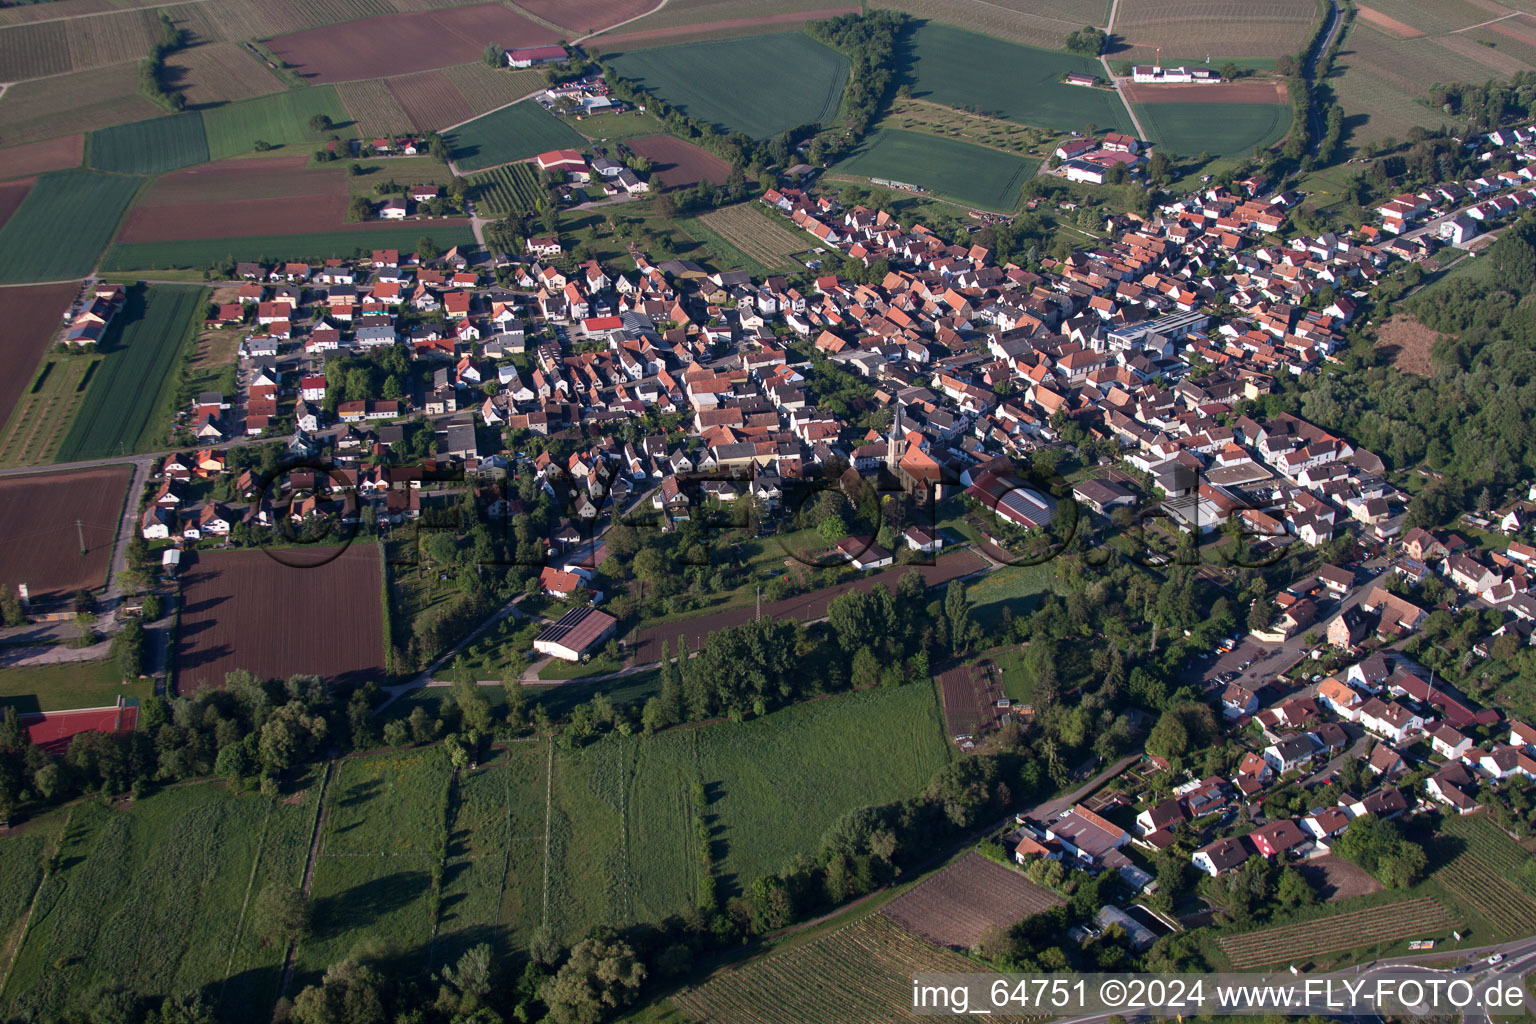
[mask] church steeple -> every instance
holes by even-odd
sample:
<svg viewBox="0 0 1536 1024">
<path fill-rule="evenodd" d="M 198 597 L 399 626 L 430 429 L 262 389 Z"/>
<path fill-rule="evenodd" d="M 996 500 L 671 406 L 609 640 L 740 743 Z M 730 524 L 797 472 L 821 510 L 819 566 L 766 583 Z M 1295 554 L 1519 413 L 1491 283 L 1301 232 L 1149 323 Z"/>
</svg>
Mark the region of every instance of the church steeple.
<svg viewBox="0 0 1536 1024">
<path fill-rule="evenodd" d="M 895 411 L 891 424 L 888 440 L 886 462 L 888 471 L 894 475 L 904 447 L 904 441 L 902 403 L 898 400 L 895 404 Z"/>
</svg>

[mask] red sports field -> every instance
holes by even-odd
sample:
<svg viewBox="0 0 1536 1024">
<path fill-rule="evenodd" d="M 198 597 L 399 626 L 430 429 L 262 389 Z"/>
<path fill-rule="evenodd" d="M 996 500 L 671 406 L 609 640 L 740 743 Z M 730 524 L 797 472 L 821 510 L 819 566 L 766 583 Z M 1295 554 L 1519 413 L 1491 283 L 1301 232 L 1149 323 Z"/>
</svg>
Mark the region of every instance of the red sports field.
<svg viewBox="0 0 1536 1024">
<path fill-rule="evenodd" d="M 198 553 L 182 573 L 182 608 L 176 655 L 177 688 L 182 695 L 223 686 L 226 674 L 240 668 L 266 678 L 285 678 L 294 674 L 317 674 L 337 684 L 384 680 L 381 557 L 375 543 L 359 541 L 325 563 L 300 569 L 280 562 L 260 550 Z M 335 548 L 298 549 L 277 552 L 292 559 L 328 557 Z"/>
<path fill-rule="evenodd" d="M 83 158 L 84 135 L 75 134 L 5 149 L 0 155 L 0 174 L 8 178 L 34 175 L 40 173 L 79 166 Z"/>
<path fill-rule="evenodd" d="M 325 83 L 410 73 L 477 61 L 490 41 L 507 49 L 556 43 L 560 34 L 497 4 L 481 4 L 461 8 L 377 16 L 283 35 L 264 41 L 274 53 L 307 80 Z"/>
<path fill-rule="evenodd" d="M 33 598 L 61 597 L 74 591 L 102 586 L 105 582 L 132 472 L 126 465 L 77 471 L 59 471 L 0 479 L 0 562 L 0 587 L 13 593 L 16 585 L 26 583 Z M 82 554 L 79 534 L 83 532 L 86 549 Z"/>
<path fill-rule="evenodd" d="M 61 754 L 66 750 L 72 737 L 79 733 L 95 731 L 108 734 L 130 732 L 136 728 L 138 706 L 23 714 L 20 719 L 27 730 L 30 741 L 50 754 Z"/>
<path fill-rule="evenodd" d="M 722 159 L 690 143 L 671 136 L 648 136 L 629 140 L 628 145 L 631 150 L 651 161 L 654 178 L 667 188 L 690 185 L 706 179 L 717 185 L 724 183 L 730 172 L 730 165 Z"/>
</svg>

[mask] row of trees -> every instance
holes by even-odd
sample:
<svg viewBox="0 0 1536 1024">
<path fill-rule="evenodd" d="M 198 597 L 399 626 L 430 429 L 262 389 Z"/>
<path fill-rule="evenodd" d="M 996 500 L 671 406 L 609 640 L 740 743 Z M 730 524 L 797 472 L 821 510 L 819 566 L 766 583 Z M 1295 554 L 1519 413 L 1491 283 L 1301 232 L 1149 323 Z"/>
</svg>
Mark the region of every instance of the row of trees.
<svg viewBox="0 0 1536 1024">
<path fill-rule="evenodd" d="M 153 101 L 171 110 L 181 110 L 185 105 L 185 98 L 182 92 L 171 87 L 167 82 L 166 57 L 182 48 L 185 43 L 185 33 L 173 23 L 164 10 L 159 11 L 160 37 L 152 47 L 150 53 L 140 65 L 140 90 Z"/>
</svg>

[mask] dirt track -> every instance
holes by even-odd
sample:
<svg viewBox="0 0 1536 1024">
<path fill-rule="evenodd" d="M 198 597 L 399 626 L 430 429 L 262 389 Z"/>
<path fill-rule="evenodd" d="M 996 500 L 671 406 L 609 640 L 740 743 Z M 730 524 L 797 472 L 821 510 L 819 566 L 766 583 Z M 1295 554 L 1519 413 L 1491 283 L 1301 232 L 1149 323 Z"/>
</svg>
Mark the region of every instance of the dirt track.
<svg viewBox="0 0 1536 1024">
<path fill-rule="evenodd" d="M 1170 102 L 1247 103 L 1286 103 L 1287 99 L 1285 88 L 1281 83 L 1268 81 L 1237 81 L 1217 84 L 1162 84 L 1154 85 L 1129 83 L 1123 86 L 1123 92 L 1130 101 L 1138 103 Z"/>
</svg>

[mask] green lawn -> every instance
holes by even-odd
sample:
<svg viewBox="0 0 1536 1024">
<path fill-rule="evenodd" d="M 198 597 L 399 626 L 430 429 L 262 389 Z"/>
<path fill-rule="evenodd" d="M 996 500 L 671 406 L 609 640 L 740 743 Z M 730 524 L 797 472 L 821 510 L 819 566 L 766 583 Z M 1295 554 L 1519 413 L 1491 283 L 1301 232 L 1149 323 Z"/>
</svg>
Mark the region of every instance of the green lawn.
<svg viewBox="0 0 1536 1024">
<path fill-rule="evenodd" d="M 202 111 L 209 159 L 218 160 L 252 152 L 258 139 L 276 148 L 291 145 L 308 145 L 321 142 L 331 134 L 352 137 L 352 120 L 332 85 L 317 85 L 229 103 Z M 308 123 L 316 114 L 331 118 L 333 129 L 315 133 Z"/>
<path fill-rule="evenodd" d="M 836 115 L 852 67 L 846 57 L 801 33 L 794 32 L 678 44 L 617 54 L 610 59 L 620 75 L 631 80 L 698 120 L 761 139 L 807 123 L 829 124 Z"/>
<path fill-rule="evenodd" d="M 0 707 L 13 707 L 20 713 L 110 706 L 119 696 L 143 698 L 153 694 L 153 683 L 150 679 L 123 686 L 115 659 L 97 661 L 4 669 L 0 671 Z"/>
<path fill-rule="evenodd" d="M 1218 156 L 1247 156 L 1257 148 L 1270 146 L 1283 137 L 1290 127 L 1292 112 L 1288 105 L 1275 103 L 1233 103 L 1162 102 L 1137 104 L 1136 112 L 1152 143 L 1171 154 L 1190 156 L 1203 152 Z"/>
<path fill-rule="evenodd" d="M 992 629 L 1001 617 L 1004 606 L 1010 608 L 1015 616 L 1023 616 L 1033 611 L 1037 603 L 1035 596 L 1053 588 L 1054 570 L 1051 561 L 1036 566 L 1006 566 L 987 574 L 979 580 L 969 585 L 967 591 L 973 605 L 973 616 L 987 628 Z"/>
<path fill-rule="evenodd" d="M 102 261 L 102 269 L 111 272 L 207 268 L 223 261 L 249 259 L 270 262 L 283 259 L 316 261 L 327 258 L 343 258 L 366 253 L 375 248 L 394 248 L 406 252 L 414 251 L 419 238 L 430 235 L 442 249 L 475 244 L 473 234 L 467 225 L 424 224 L 395 228 L 358 228 L 353 230 L 216 239 L 198 239 L 162 242 L 116 243 L 109 249 Z"/>
<path fill-rule="evenodd" d="M 445 134 L 444 138 L 452 158 L 461 170 L 470 171 L 534 157 L 540 153 L 561 148 L 586 149 L 586 141 L 565 120 L 550 113 L 532 100 L 513 104 L 475 119 Z"/>
<path fill-rule="evenodd" d="M 79 169 L 40 174 L 37 182 L 0 232 L 0 283 L 51 281 L 83 277 L 91 271 L 143 179 Z"/>
<path fill-rule="evenodd" d="M 566 661 L 552 658 L 538 673 L 539 679 L 549 681 L 559 681 L 579 679 L 594 675 L 608 674 L 619 671 L 622 666 L 617 662 L 598 656 L 584 663 Z"/>
<path fill-rule="evenodd" d="M 1035 174 L 1039 162 L 968 143 L 915 132 L 887 129 L 874 134 L 832 169 L 834 173 L 886 179 L 919 186 L 935 194 L 995 210 L 1012 210 L 1018 206 L 1022 184 Z"/>
<path fill-rule="evenodd" d="M 176 385 L 173 373 L 178 357 L 204 311 L 207 291 L 197 286 L 169 285 L 140 285 L 129 288 L 126 303 L 109 328 L 101 346 L 107 357 L 97 365 L 83 404 L 54 460 L 67 462 L 163 447 L 167 441 L 169 404 L 174 401 Z"/>
<path fill-rule="evenodd" d="M 133 174 L 156 174 L 207 162 L 209 153 L 202 116 L 195 112 L 186 112 L 167 117 L 160 117 L 96 130 L 89 135 L 88 165 L 99 170 Z"/>
<path fill-rule="evenodd" d="M 623 113 L 589 115 L 573 122 L 577 131 L 589 140 L 617 140 L 665 133 L 665 129 L 660 120 L 646 112 L 632 111 Z"/>
<path fill-rule="evenodd" d="M 29 931 L 0 1002 L 8 1016 L 56 1017 L 82 992 L 98 985 L 116 985 L 152 997 L 203 989 L 221 1020 L 266 1022 L 276 993 L 282 951 L 262 945 L 245 910 L 247 897 L 273 878 L 296 884 L 301 876 L 315 810 L 313 785 L 294 802 L 233 796 L 219 786 L 197 785 L 165 790 L 112 810 L 90 801 L 75 805 L 63 835 L 59 870 L 44 883 Z M 35 844 L 0 838 L 0 864 L 35 856 Z"/>
<path fill-rule="evenodd" d="M 1065 72 L 1078 71 L 1103 77 L 1103 66 L 1089 58 L 1011 43 L 927 21 L 910 34 L 913 97 L 1060 131 L 1080 130 L 1089 122 L 1104 130 L 1133 131 L 1128 114 L 1115 91 L 1064 85 L 1059 80 Z"/>
</svg>

